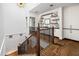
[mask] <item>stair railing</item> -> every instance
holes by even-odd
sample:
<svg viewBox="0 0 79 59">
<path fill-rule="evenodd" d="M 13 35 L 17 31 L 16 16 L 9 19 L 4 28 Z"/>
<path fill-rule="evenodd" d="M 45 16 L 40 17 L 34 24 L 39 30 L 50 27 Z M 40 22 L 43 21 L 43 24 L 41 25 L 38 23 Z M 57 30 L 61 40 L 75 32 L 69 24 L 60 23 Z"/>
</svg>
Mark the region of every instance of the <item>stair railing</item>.
<svg viewBox="0 0 79 59">
<path fill-rule="evenodd" d="M 50 28 L 46 27 L 40 27 L 40 24 L 38 22 L 37 34 L 37 56 L 40 56 L 40 38 L 41 40 L 40 35 L 41 34 L 40 31 L 44 31 L 43 32 L 46 30 L 49 30 L 49 44 L 50 43 L 54 44 L 54 27 Z M 52 36 L 50 33 L 50 29 L 52 29 Z M 51 40 L 50 38 L 51 36 L 52 38 Z M 40 29 L 43 28 L 45 29 Z"/>
</svg>

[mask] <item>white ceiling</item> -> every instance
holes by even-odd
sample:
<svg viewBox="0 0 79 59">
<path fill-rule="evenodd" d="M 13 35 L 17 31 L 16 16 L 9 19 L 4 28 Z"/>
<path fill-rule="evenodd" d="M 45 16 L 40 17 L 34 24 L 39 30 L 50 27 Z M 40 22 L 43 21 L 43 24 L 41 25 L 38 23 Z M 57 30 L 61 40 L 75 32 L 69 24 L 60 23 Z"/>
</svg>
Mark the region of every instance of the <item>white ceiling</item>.
<svg viewBox="0 0 79 59">
<path fill-rule="evenodd" d="M 40 4 L 38 3 L 26 3 L 26 5 L 28 9 L 29 10 L 31 10 Z"/>
<path fill-rule="evenodd" d="M 48 11 L 55 9 L 55 8 L 67 6 L 79 5 L 79 3 L 40 3 L 40 4 L 31 10 L 30 12 L 40 14 L 45 12 Z M 51 8 L 50 5 L 53 4 L 53 6 Z"/>
</svg>

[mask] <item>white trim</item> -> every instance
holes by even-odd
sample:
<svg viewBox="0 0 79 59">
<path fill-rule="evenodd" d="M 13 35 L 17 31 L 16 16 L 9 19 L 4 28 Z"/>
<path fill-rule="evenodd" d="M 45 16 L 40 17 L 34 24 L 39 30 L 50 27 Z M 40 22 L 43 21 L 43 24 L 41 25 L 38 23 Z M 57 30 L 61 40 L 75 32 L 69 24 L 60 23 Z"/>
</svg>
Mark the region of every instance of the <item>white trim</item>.
<svg viewBox="0 0 79 59">
<path fill-rule="evenodd" d="M 10 51 L 7 53 L 5 54 L 8 55 L 9 55 L 17 51 L 18 50 L 14 50 Z"/>
<path fill-rule="evenodd" d="M 25 34 L 27 33 L 13 33 L 11 34 L 5 34 L 4 36 L 14 35 Z"/>
<path fill-rule="evenodd" d="M 4 44 L 5 40 L 5 37 L 2 42 L 2 44 L 0 48 L 0 56 L 2 51 L 2 50 L 5 43 Z"/>
</svg>

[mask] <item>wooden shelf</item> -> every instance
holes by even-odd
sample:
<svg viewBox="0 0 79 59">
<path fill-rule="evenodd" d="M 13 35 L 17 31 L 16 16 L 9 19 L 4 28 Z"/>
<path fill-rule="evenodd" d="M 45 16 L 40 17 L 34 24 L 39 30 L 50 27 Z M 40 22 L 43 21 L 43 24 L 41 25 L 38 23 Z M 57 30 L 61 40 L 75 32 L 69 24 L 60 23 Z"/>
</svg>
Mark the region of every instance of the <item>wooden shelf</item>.
<svg viewBox="0 0 79 59">
<path fill-rule="evenodd" d="M 59 24 L 57 23 L 49 23 L 52 24 Z"/>
</svg>

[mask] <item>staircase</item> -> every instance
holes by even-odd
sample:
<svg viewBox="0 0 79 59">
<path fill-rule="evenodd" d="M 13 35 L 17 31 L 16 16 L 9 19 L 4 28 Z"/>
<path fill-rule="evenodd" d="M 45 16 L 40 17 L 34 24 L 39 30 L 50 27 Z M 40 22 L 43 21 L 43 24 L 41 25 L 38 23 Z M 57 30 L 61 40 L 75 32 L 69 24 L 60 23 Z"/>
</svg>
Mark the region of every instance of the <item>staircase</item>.
<svg viewBox="0 0 79 59">
<path fill-rule="evenodd" d="M 58 19 L 49 19 L 49 21 L 50 21 L 52 22 L 46 25 L 45 21 L 44 23 L 45 20 L 43 19 L 40 20 L 38 24 L 38 26 L 35 30 L 33 35 L 29 38 L 25 39 L 27 40 L 25 41 L 19 46 L 18 47 L 18 53 L 19 55 L 22 54 L 26 54 L 24 55 L 29 54 L 35 54 L 39 56 L 40 55 L 40 51 L 41 47 L 44 48 L 46 48 L 49 44 L 50 42 L 54 43 L 54 39 L 53 41 L 54 37 L 54 25 L 57 29 L 58 27 L 58 21 L 59 19 L 55 16 L 52 16 L 52 18 L 56 18 Z M 48 34 L 49 36 L 49 43 L 44 42 L 46 41 L 41 40 L 40 36 L 41 32 L 41 30 L 43 34 L 45 34 L 47 35 Z M 52 34 L 52 39 L 50 39 L 50 37 Z M 37 37 L 32 36 L 35 35 Z M 46 34 L 47 31 L 49 32 Z M 53 21 L 51 21 L 51 20 L 52 20 Z M 45 25 L 45 26 L 44 27 L 44 25 Z M 51 27 L 51 25 L 52 25 L 52 26 Z M 50 31 L 50 29 L 51 29 L 51 30 Z M 45 38 L 44 37 L 44 39 L 45 39 Z M 36 42 L 35 43 L 35 41 L 36 41 Z M 43 21 L 43 20 L 44 20 L 44 21 Z"/>
<path fill-rule="evenodd" d="M 26 38 L 26 39 L 23 43 L 18 46 L 18 55 L 27 55 L 32 54 L 30 55 L 35 55 L 36 51 L 36 47 L 33 41 L 33 39 L 37 39 L 33 37 L 33 33 L 29 38 Z"/>
</svg>

